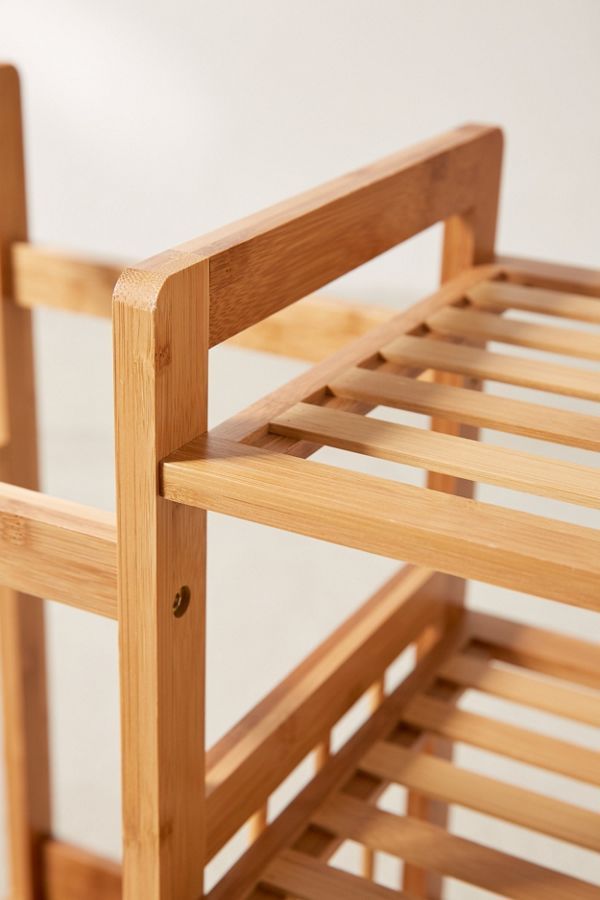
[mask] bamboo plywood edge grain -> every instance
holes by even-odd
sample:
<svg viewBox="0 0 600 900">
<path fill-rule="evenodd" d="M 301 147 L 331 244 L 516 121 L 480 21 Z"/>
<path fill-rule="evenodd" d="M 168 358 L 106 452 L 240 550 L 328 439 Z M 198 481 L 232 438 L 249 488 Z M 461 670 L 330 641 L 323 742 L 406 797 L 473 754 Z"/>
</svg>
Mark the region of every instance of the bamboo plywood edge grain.
<svg viewBox="0 0 600 900">
<path fill-rule="evenodd" d="M 207 265 L 176 256 L 164 265 L 151 262 L 125 272 L 115 288 L 114 313 L 115 398 L 117 459 L 117 501 L 124 843 L 123 900 L 196 900 L 202 894 L 205 851 L 204 751 L 205 512 L 165 502 L 158 495 L 158 464 L 161 457 L 206 427 L 208 327 Z"/>
</svg>

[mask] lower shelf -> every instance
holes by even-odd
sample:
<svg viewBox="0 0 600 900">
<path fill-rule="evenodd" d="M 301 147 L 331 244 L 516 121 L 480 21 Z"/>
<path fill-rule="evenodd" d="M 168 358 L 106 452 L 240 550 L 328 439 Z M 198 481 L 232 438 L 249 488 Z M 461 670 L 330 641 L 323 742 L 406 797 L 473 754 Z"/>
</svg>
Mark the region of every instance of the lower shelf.
<svg viewBox="0 0 600 900">
<path fill-rule="evenodd" d="M 308 814 L 303 829 L 263 868 L 251 897 L 286 896 L 308 900 L 411 896 L 328 864 L 342 843 L 349 840 L 372 852 L 382 852 L 403 860 L 405 865 L 470 884 L 503 897 L 536 900 L 542 898 L 597 898 L 600 894 L 600 879 L 594 884 L 448 832 L 445 828 L 410 815 L 395 815 L 377 806 L 387 787 L 398 784 L 427 799 L 466 808 L 591 851 L 600 851 L 600 815 L 591 810 L 474 772 L 430 752 L 436 738 L 475 747 L 596 786 L 600 786 L 600 757 L 596 751 L 509 723 L 463 710 L 456 702 L 466 688 L 600 728 L 599 652 L 593 669 L 585 670 L 585 658 L 594 646 L 581 644 L 581 659 L 565 654 L 561 646 L 553 667 L 549 633 L 474 614 L 466 643 L 456 642 L 452 651 L 440 655 L 433 679 L 409 696 L 401 685 L 401 710 L 391 725 L 383 716 L 384 730 L 371 729 L 350 775 Z M 227 896 L 218 885 L 213 897 Z"/>
</svg>

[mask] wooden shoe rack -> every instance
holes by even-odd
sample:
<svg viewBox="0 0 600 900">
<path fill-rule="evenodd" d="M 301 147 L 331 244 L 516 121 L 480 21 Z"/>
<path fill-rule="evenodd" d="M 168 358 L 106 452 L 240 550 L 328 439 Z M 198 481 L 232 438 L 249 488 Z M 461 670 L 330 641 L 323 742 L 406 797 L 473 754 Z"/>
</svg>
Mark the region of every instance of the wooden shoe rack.
<svg viewBox="0 0 600 900">
<path fill-rule="evenodd" d="M 232 226 L 124 270 L 27 243 L 19 88 L 14 68 L 0 69 L 0 221 L 3 345 L 0 390 L 0 620 L 13 900 L 186 900 L 252 897 L 329 898 L 441 897 L 445 877 L 518 900 L 598 899 L 600 886 L 453 833 L 447 826 L 450 806 L 464 807 L 590 851 L 600 851 L 600 813 L 460 767 L 452 758 L 453 744 L 464 744 L 600 787 L 599 755 L 587 747 L 463 709 L 460 698 L 471 690 L 600 728 L 600 654 L 598 645 L 468 609 L 464 604 L 465 578 L 588 609 L 600 611 L 600 536 L 594 528 L 472 498 L 477 482 L 596 509 L 600 506 L 600 418 L 578 401 L 600 401 L 600 272 L 495 255 L 494 246 L 503 139 L 497 128 L 469 125 L 376 163 Z M 206 510 L 210 510 L 403 561 L 403 568 L 216 744 L 204 753 Z M 122 866 L 53 838 L 50 805 L 42 596 L 119 620 L 124 836 Z M 113 317 L 118 518 L 38 493 L 30 309 L 43 305 Z M 403 312 L 335 303 L 312 292 L 438 222 L 444 222 L 442 287 Z M 207 432 L 208 350 L 223 341 L 312 360 L 312 369 Z M 324 446 L 424 469 L 427 486 L 420 487 L 309 459 Z M 252 832 L 247 850 L 210 889 L 203 887 L 204 867 L 248 821 Z M 303 759 L 314 755 L 314 776 L 280 815 L 268 817 L 268 799 Z M 331 730 L 365 693 L 372 713 L 341 747 L 330 746 Z M 374 858 L 380 852 L 404 861 L 402 884 L 393 889 L 375 881 Z M 477 440 L 480 427 L 538 440 L 532 453 Z M 362 873 L 344 871 L 329 862 L 346 840 L 362 847 Z M 399 686 L 386 690 L 385 672 L 405 650 L 416 646 L 414 666 Z M 408 789 L 405 814 L 390 813 L 378 802 L 391 784 Z M 487 381 L 545 392 L 540 402 L 482 389 Z M 390 408 L 429 416 L 430 428 L 394 421 Z M 555 445 L 587 451 L 589 462 L 568 462 Z"/>
</svg>

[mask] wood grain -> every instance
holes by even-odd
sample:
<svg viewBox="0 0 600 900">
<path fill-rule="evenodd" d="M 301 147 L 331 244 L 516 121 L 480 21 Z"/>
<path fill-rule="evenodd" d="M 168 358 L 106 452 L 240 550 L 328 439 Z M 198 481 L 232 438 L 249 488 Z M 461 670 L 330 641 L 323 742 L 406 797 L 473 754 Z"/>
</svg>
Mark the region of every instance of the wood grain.
<svg viewBox="0 0 600 900">
<path fill-rule="evenodd" d="M 459 387 L 431 383 L 398 375 L 355 367 L 329 381 L 330 390 L 338 397 L 356 400 L 374 406 L 383 405 L 429 415 L 442 416 L 473 425 L 591 450 L 600 450 L 600 419 L 597 417 L 513 399 L 489 395 L 483 396 L 480 392 Z"/>
<path fill-rule="evenodd" d="M 49 775 L 44 616 L 43 601 L 4 587 L 0 589 L 0 657 L 2 668 L 5 755 L 8 815 L 10 882 L 13 899 L 40 900 L 43 896 L 41 846 L 51 827 Z M 2 301 L 0 315 L 3 343 L 0 349 L 0 382 L 6 389 L 5 422 L 0 431 L 8 442 L 0 447 L 0 480 L 35 490 L 38 486 L 37 441 L 31 315 L 14 305 L 10 250 L 13 241 L 26 239 L 27 233 L 23 147 L 19 79 L 14 67 L 0 64 L 0 284 Z"/>
<path fill-rule="evenodd" d="M 84 610 L 115 618 L 117 614 L 117 597 L 116 532 L 113 515 L 7 484 L 0 484 L 0 582 L 13 590 L 60 601 Z M 22 607 L 31 603 L 33 598 L 23 598 Z"/>
<path fill-rule="evenodd" d="M 431 868 L 441 873 L 515 900 L 538 900 L 542 897 L 552 900 L 563 900 L 567 897 L 576 900 L 592 900 L 598 895 L 596 886 L 450 834 L 435 826 L 412 818 L 403 818 L 377 809 L 353 798 L 339 795 L 332 799 L 312 817 L 318 826 L 377 849 L 400 857 L 423 868 Z"/>
<path fill-rule="evenodd" d="M 117 462 L 117 499 L 124 839 L 123 900 L 195 900 L 202 893 L 205 852 L 204 761 L 205 512 L 165 502 L 158 494 L 157 476 L 159 460 L 206 426 L 208 284 L 206 265 L 186 266 L 165 271 L 150 265 L 124 273 L 115 290 L 114 319 L 115 393 Z M 183 587 L 189 592 L 189 606 L 180 618 L 173 614 Z"/>
<path fill-rule="evenodd" d="M 500 312 L 510 309 L 532 312 L 551 316 L 567 318 L 584 322 L 600 324 L 600 305 L 597 301 L 579 293 L 566 293 L 559 291 L 525 286 L 501 280 L 484 282 L 466 292 L 466 297 L 478 308 L 494 310 Z M 600 293 L 600 276 L 598 276 L 599 291 Z"/>
<path fill-rule="evenodd" d="M 600 378 L 597 374 L 563 365 L 492 352 L 472 347 L 408 336 L 402 336 L 380 350 L 384 358 L 399 365 L 416 366 L 455 373 L 478 379 L 486 379 L 591 400 L 600 400 Z"/>
<path fill-rule="evenodd" d="M 558 461 L 526 453 L 479 443 L 468 439 L 311 404 L 298 404 L 271 422 L 270 431 L 299 440 L 304 440 L 443 473 L 477 482 L 488 483 L 595 508 L 600 507 L 600 472 L 597 468 Z"/>
<path fill-rule="evenodd" d="M 590 811 L 456 766 L 444 760 L 422 753 L 417 753 L 387 742 L 379 742 L 372 747 L 361 761 L 361 768 L 374 775 L 416 790 L 429 796 L 511 822 L 522 827 L 598 852 L 600 851 L 600 815 Z"/>
</svg>

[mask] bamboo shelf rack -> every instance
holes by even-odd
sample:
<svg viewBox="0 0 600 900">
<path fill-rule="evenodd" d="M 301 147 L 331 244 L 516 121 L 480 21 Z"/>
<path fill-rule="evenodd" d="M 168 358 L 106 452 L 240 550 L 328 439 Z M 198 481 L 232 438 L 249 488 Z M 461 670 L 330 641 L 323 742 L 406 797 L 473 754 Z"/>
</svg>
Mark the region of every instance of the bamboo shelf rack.
<svg viewBox="0 0 600 900">
<path fill-rule="evenodd" d="M 600 450 L 600 417 L 553 403 L 553 395 L 600 401 L 599 372 L 579 360 L 600 360 L 600 291 L 600 272 L 495 255 L 494 244 L 503 140 L 497 128 L 468 125 L 360 170 L 242 222 L 125 269 L 39 247 L 27 241 L 19 84 L 13 67 L 0 68 L 0 232 L 3 342 L 0 393 L 0 620 L 10 838 L 11 900 L 218 900 L 237 897 L 346 898 L 440 897 L 445 876 L 518 900 L 598 899 L 599 886 L 458 836 L 446 828 L 449 806 L 465 807 L 589 850 L 600 851 L 600 814 L 461 768 L 452 758 L 452 743 L 464 743 L 600 787 L 599 756 L 583 746 L 467 711 L 458 702 L 469 689 L 599 728 L 600 655 L 597 645 L 470 610 L 464 604 L 465 578 L 596 611 L 600 610 L 600 535 L 595 529 L 473 499 L 473 485 L 482 482 L 597 509 L 600 504 L 600 469 L 542 453 L 525 453 L 476 440 L 481 427 L 591 451 Z M 210 750 L 204 752 L 204 609 L 207 509 L 404 561 L 397 574 Z M 44 597 L 119 620 L 124 830 L 122 866 L 53 838 L 48 769 L 43 603 Z M 30 308 L 42 305 L 113 317 L 117 462 L 117 518 L 38 493 Z M 325 284 L 438 222 L 444 222 L 442 287 L 404 312 L 341 304 L 313 294 Z M 209 432 L 205 415 L 209 348 L 226 341 L 314 361 L 303 375 Z M 423 488 L 310 460 L 323 445 L 421 468 L 428 475 Z M 249 821 L 252 830 L 247 850 L 210 891 L 203 888 L 204 865 Z M 314 754 L 314 777 L 272 822 L 266 813 L 269 797 L 303 759 Z M 353 704 L 368 693 L 372 713 L 339 750 L 330 749 L 330 732 Z M 404 860 L 403 883 L 393 890 L 373 880 L 374 855 L 380 851 Z M 363 847 L 363 874 L 344 872 L 328 862 L 345 840 Z M 398 687 L 386 691 L 384 673 L 408 646 L 416 646 L 414 667 Z M 540 403 L 483 392 L 486 380 L 544 391 Z M 406 814 L 385 812 L 377 801 L 393 783 L 408 789 Z M 418 412 L 432 419 L 428 429 L 390 422 L 389 408 Z"/>
</svg>

